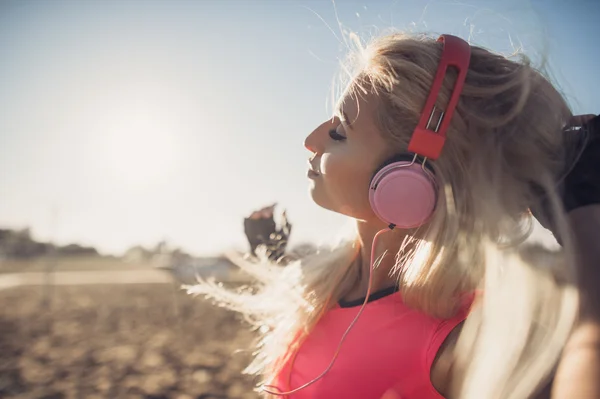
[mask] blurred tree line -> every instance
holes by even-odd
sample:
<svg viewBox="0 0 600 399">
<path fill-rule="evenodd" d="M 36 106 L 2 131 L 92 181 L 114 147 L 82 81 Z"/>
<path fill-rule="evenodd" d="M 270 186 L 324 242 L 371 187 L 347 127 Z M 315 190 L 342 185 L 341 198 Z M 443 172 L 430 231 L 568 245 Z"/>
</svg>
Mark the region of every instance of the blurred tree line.
<svg viewBox="0 0 600 399">
<path fill-rule="evenodd" d="M 276 203 L 255 211 L 244 219 L 243 228 L 248 242 L 251 256 L 257 256 L 257 252 L 261 252 L 273 261 L 286 261 L 294 258 L 306 252 L 312 252 L 315 248 L 310 244 L 301 244 L 288 253 L 287 249 L 292 226 L 284 209 L 277 221 L 275 215 Z M 101 256 L 94 247 L 78 245 L 74 243 L 62 246 L 51 243 L 37 241 L 32 237 L 30 228 L 18 229 L 0 229 L 0 258 L 32 258 L 46 255 L 69 256 Z M 165 263 L 182 262 L 189 261 L 193 257 L 179 248 L 173 248 L 164 241 L 160 241 L 155 247 L 146 248 L 139 245 L 133 246 L 122 256 L 125 261 L 136 261 L 161 260 Z"/>
<path fill-rule="evenodd" d="M 70 244 L 61 246 L 45 242 L 40 242 L 32 238 L 30 228 L 18 229 L 20 230 L 6 229 L 0 229 L 0 257 L 9 258 L 30 258 L 52 254 L 64 256 L 87 255 L 95 256 L 99 255 L 97 250 L 92 247 L 84 246 L 77 244 Z"/>
</svg>

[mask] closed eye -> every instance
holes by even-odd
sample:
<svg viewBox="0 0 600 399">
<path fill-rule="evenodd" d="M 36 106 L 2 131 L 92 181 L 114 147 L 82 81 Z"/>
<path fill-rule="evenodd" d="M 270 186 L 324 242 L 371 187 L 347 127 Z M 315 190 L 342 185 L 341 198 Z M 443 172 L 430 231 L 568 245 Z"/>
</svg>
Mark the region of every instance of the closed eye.
<svg viewBox="0 0 600 399">
<path fill-rule="evenodd" d="M 329 129 L 329 134 L 330 138 L 336 141 L 342 141 L 346 139 L 346 136 L 342 135 L 339 133 L 338 133 L 336 129 L 331 129 L 330 131 Z"/>
</svg>

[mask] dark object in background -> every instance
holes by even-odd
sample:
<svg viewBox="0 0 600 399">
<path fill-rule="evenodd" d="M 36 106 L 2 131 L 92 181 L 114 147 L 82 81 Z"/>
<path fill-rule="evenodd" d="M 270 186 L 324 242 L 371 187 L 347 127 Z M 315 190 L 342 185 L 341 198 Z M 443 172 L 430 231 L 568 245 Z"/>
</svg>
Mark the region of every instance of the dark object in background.
<svg viewBox="0 0 600 399">
<path fill-rule="evenodd" d="M 285 210 L 282 214 L 279 227 L 274 218 L 274 211 L 277 204 L 273 204 L 254 212 L 248 217 L 244 219 L 244 231 L 250 245 L 250 252 L 255 257 L 259 247 L 263 246 L 267 256 L 270 260 L 275 261 L 279 260 L 284 256 L 287 246 L 292 226 L 289 222 Z"/>
<path fill-rule="evenodd" d="M 568 212 L 581 207 L 600 203 L 600 116 L 596 116 L 583 123 L 578 129 L 576 125 L 571 134 L 581 150 L 576 161 L 562 183 L 562 197 L 565 210 Z"/>
<path fill-rule="evenodd" d="M 575 116 L 572 122 L 564 130 L 566 144 L 569 148 L 568 155 L 575 154 L 575 160 L 568 159 L 566 163 L 568 169 L 556 184 L 561 197 L 565 213 L 584 206 L 600 203 L 600 116 L 587 115 Z M 541 225 L 552 231 L 558 242 L 562 241 L 556 230 L 554 221 L 551 216 L 550 205 L 542 190 L 538 187 L 533 187 L 539 192 L 540 202 L 531 207 L 531 211 Z"/>
</svg>

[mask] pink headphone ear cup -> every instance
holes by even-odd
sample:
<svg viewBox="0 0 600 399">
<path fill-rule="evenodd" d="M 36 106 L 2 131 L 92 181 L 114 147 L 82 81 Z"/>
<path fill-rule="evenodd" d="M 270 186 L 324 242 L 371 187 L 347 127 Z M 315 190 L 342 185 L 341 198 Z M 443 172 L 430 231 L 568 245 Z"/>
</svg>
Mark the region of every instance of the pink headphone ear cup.
<svg viewBox="0 0 600 399">
<path fill-rule="evenodd" d="M 436 205 L 436 186 L 434 181 L 428 173 L 424 171 L 422 164 L 402 161 L 389 164 L 380 170 L 372 179 L 369 194 L 370 204 L 375 214 L 383 221 L 388 224 L 392 224 L 401 229 L 408 229 L 417 227 L 423 224 L 431 217 Z"/>
</svg>

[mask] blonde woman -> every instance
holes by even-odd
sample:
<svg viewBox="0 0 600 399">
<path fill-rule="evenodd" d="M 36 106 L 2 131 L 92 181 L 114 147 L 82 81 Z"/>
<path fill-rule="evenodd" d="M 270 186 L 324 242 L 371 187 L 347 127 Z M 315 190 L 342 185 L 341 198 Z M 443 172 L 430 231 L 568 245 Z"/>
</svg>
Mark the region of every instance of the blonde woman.
<svg viewBox="0 0 600 399">
<path fill-rule="evenodd" d="M 318 126 L 304 141 L 310 155 L 308 175 L 311 195 L 316 205 L 347 216 L 356 223 L 352 236 L 283 267 L 238 261 L 257 281 L 253 291 L 230 292 L 203 280 L 189 292 L 203 294 L 242 314 L 256 327 L 260 337 L 254 359 L 246 371 L 261 376 L 260 391 L 267 397 L 379 399 L 385 394 L 412 399 L 447 398 L 525 398 L 537 395 L 552 375 L 575 324 L 578 306 L 574 249 L 557 182 L 571 166 L 581 146 L 565 140 L 564 128 L 573 116 L 564 99 L 540 72 L 523 60 L 515 61 L 447 35 L 438 38 L 394 34 L 377 38 L 349 57 L 343 69 L 346 78 L 334 117 Z M 552 250 L 528 242 L 532 218 L 530 208 L 540 209 L 562 242 L 561 250 Z"/>
</svg>

